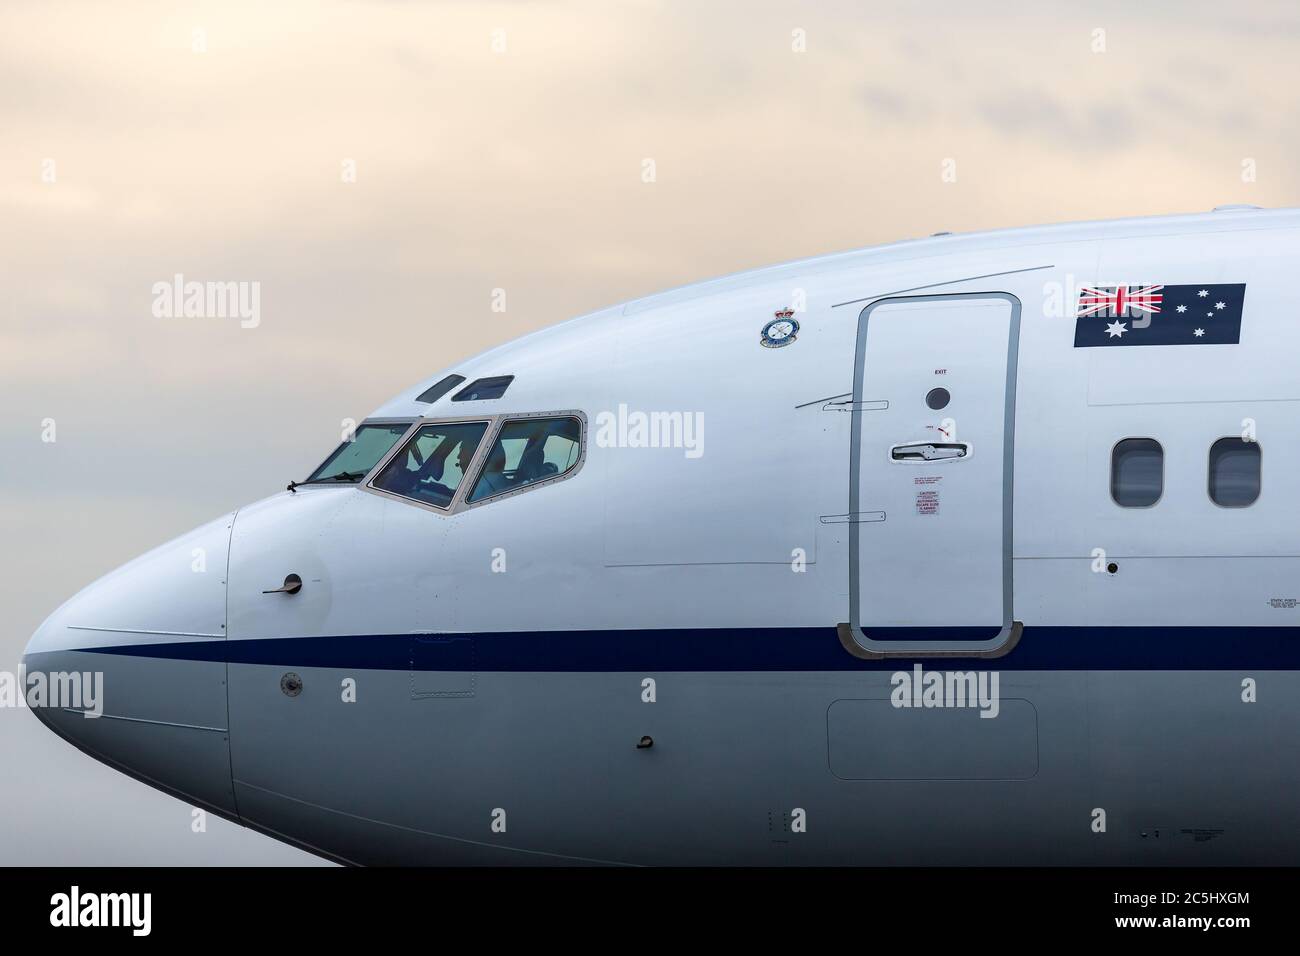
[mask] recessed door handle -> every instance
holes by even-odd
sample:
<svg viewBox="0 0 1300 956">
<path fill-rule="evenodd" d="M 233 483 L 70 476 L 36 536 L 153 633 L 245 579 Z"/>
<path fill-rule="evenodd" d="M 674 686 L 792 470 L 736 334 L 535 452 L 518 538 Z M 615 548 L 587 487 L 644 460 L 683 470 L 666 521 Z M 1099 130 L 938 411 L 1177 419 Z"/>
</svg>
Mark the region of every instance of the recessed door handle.
<svg viewBox="0 0 1300 956">
<path fill-rule="evenodd" d="M 297 593 L 302 587 L 302 579 L 295 573 L 290 573 L 285 577 L 283 585 L 280 587 L 263 591 L 264 594 L 284 593 L 292 595 Z"/>
<path fill-rule="evenodd" d="M 969 446 L 965 443 L 916 443 L 904 445 L 894 446 L 891 450 L 891 458 L 895 461 L 933 461 L 966 457 L 969 452 Z"/>
</svg>

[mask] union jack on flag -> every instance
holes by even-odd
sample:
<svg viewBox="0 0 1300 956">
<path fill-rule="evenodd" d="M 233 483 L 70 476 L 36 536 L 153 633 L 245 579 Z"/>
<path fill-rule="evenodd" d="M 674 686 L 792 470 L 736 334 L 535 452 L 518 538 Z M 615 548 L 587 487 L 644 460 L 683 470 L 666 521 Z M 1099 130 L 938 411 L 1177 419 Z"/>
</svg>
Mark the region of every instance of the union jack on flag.
<svg viewBox="0 0 1300 956">
<path fill-rule="evenodd" d="M 1096 315 L 1107 318 L 1136 317 L 1138 313 L 1160 313 L 1163 299 L 1163 285 L 1144 286 L 1083 287 L 1080 292 L 1077 317 Z"/>
</svg>

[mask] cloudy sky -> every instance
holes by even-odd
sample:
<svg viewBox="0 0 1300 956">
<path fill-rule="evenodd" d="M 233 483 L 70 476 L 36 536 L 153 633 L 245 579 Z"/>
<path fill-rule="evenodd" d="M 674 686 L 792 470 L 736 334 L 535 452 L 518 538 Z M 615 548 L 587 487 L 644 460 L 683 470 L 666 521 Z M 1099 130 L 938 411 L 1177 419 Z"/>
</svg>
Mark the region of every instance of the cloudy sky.
<svg viewBox="0 0 1300 956">
<path fill-rule="evenodd" d="M 148 547 L 303 476 L 336 442 L 342 418 L 359 418 L 394 392 L 488 346 L 603 305 L 725 272 L 939 231 L 1206 209 L 1218 204 L 1298 205 L 1300 9 L 1287 2 L 815 2 L 592 0 L 588 2 L 58 2 L 7 0 L 0 8 L 0 530 L 0 669 L 14 669 L 29 634 L 70 593 Z M 299 863 L 310 857 L 219 821 L 191 835 L 189 809 L 78 754 L 20 711 L 0 711 L 0 863 Z M 153 285 L 173 278 L 259 283 L 260 319 L 156 317 Z M 493 289 L 506 290 L 506 312 L 493 312 Z"/>
</svg>

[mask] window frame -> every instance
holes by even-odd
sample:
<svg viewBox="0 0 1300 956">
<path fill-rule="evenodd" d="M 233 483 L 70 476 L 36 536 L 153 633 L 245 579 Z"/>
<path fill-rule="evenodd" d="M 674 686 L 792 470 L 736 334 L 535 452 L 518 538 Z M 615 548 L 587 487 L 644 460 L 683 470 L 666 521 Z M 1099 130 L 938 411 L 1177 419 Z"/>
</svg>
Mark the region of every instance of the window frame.
<svg viewBox="0 0 1300 956">
<path fill-rule="evenodd" d="M 1113 442 L 1110 452 L 1108 466 L 1108 492 L 1113 505 L 1126 511 L 1153 509 L 1163 500 L 1166 484 L 1166 453 L 1162 442 L 1148 435 L 1127 435 Z M 1115 496 L 1115 454 L 1120 444 L 1130 441 L 1146 441 L 1153 442 L 1160 451 L 1160 487 L 1158 496 L 1150 504 L 1142 505 L 1130 505 L 1121 503 Z"/>
<path fill-rule="evenodd" d="M 416 420 L 410 429 L 389 451 L 366 477 L 361 484 L 364 490 L 389 499 L 420 507 L 438 514 L 451 514 L 463 495 L 462 491 L 465 481 L 463 477 L 448 505 L 440 506 L 376 487 L 374 483 L 391 461 L 401 454 L 422 428 L 434 425 L 479 424 L 485 425 L 483 436 L 466 470 L 467 474 L 477 474 L 477 469 L 485 455 L 484 443 L 488 435 L 494 434 L 495 425 L 490 416 L 479 415 L 451 418 L 424 418 Z"/>
<path fill-rule="evenodd" d="M 465 510 L 471 509 L 526 493 L 534 489 L 548 486 L 571 477 L 580 470 L 585 461 L 586 451 L 587 422 L 585 415 L 577 411 L 502 415 L 492 430 L 487 456 L 495 445 L 506 424 L 516 421 L 569 418 L 577 421 L 579 425 L 579 441 L 578 458 L 570 468 L 559 474 L 533 482 L 523 486 L 489 495 L 471 503 L 468 497 L 482 475 L 483 468 L 476 469 L 474 479 L 465 493 Z"/>
<path fill-rule="evenodd" d="M 1217 508 L 1230 511 L 1244 510 L 1254 506 L 1262 498 L 1263 488 L 1263 464 L 1262 445 L 1256 440 L 1246 441 L 1239 434 L 1222 436 L 1213 440 L 1207 450 L 1207 464 L 1206 491 L 1208 500 Z M 1254 446 L 1257 450 L 1257 479 L 1255 496 L 1246 504 L 1223 504 L 1216 500 L 1212 490 L 1214 478 L 1214 448 L 1222 442 L 1229 440 L 1239 442 L 1244 445 Z"/>
<path fill-rule="evenodd" d="M 584 412 L 574 409 L 539 412 L 500 413 L 491 415 L 437 416 L 417 419 L 406 433 L 359 484 L 363 490 L 388 499 L 417 507 L 444 517 L 450 517 L 465 511 L 491 504 L 569 479 L 581 471 L 586 459 L 588 438 L 588 421 Z M 566 472 L 471 503 L 467 501 L 468 495 L 478 480 L 504 424 L 512 421 L 550 418 L 571 418 L 579 421 L 580 437 L 577 461 Z M 374 486 L 373 482 L 393 458 L 397 457 L 422 427 L 450 424 L 485 423 L 487 428 L 450 503 L 442 507 L 391 492 Z"/>
</svg>

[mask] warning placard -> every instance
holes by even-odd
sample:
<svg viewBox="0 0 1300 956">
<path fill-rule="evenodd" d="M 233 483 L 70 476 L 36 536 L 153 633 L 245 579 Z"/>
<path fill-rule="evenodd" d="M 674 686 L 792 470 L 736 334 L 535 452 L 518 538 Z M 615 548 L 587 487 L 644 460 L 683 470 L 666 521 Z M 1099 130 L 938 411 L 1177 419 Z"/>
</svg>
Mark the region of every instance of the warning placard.
<svg viewBox="0 0 1300 956">
<path fill-rule="evenodd" d="M 916 515 L 938 515 L 940 508 L 940 493 L 939 486 L 942 481 L 942 476 L 919 476 L 914 478 L 914 484 L 917 488 L 915 499 Z"/>
</svg>

